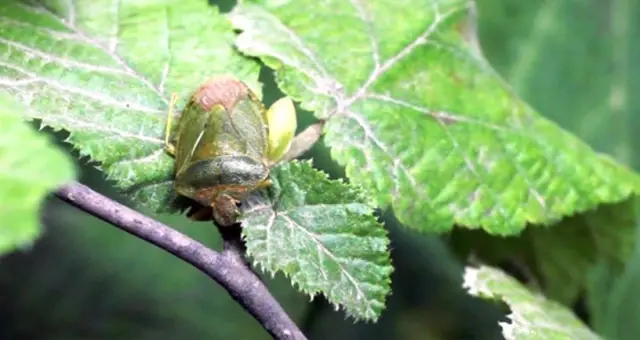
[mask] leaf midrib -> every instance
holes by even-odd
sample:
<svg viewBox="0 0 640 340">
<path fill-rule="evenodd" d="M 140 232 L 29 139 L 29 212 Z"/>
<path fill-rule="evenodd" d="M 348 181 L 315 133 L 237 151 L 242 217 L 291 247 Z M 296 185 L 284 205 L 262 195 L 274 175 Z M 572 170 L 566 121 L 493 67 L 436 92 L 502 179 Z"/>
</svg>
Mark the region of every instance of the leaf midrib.
<svg viewBox="0 0 640 340">
<path fill-rule="evenodd" d="M 117 36 L 115 45 L 110 49 L 90 37 L 84 32 L 76 27 L 75 23 L 75 19 L 72 14 L 69 14 L 70 18 L 67 20 L 59 16 L 52 10 L 41 4 L 35 4 L 27 5 L 21 2 L 17 3 L 22 6 L 27 10 L 31 10 L 37 12 L 43 12 L 56 20 L 76 35 L 75 37 L 79 38 L 84 42 L 96 48 L 111 58 L 115 62 L 122 67 L 123 72 L 133 77 L 155 93 L 167 107 L 169 103 L 168 98 L 165 97 L 162 90 L 152 84 L 146 77 L 135 70 L 120 56 L 116 53 L 115 49 L 117 46 Z M 74 6 L 72 3 L 69 9 L 71 13 L 73 13 Z M 120 23 L 116 21 L 115 26 L 119 27 Z M 38 27 L 27 23 L 23 23 L 26 25 Z M 48 29 L 50 32 L 56 30 Z M 64 34 L 65 32 L 57 32 Z"/>
</svg>

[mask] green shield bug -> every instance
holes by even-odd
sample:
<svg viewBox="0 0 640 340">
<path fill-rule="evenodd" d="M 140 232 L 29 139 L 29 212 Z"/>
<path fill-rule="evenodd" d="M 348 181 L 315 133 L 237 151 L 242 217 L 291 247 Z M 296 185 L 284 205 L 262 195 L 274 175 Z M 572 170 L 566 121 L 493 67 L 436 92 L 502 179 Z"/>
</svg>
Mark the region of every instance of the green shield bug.
<svg viewBox="0 0 640 340">
<path fill-rule="evenodd" d="M 253 191 L 270 185 L 269 174 L 270 167 L 284 155 L 290 147 L 296 127 L 295 109 L 291 100 L 286 97 L 279 100 L 267 111 L 257 96 L 241 81 L 229 76 L 219 76 L 211 79 L 197 89 L 183 109 L 176 127 L 172 127 L 173 109 L 177 97 L 172 95 L 165 136 L 166 150 L 175 157 L 176 174 L 174 187 L 177 193 L 212 209 L 214 220 L 220 225 L 225 226 L 234 224 L 239 214 L 237 203 L 245 198 Z"/>
</svg>

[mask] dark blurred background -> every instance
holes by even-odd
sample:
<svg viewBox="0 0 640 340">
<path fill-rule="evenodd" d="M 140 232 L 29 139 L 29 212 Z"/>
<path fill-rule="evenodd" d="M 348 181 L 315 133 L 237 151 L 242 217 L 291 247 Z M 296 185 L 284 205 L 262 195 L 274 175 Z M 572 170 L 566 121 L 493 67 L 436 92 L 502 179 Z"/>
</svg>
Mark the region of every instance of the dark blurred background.
<svg viewBox="0 0 640 340">
<path fill-rule="evenodd" d="M 269 339 L 268 334 L 215 283 L 196 270 L 164 252 L 114 228 L 51 197 L 43 209 L 44 236 L 29 249 L 0 259 L 0 339 L 19 340 L 48 339 Z M 640 131 L 640 120 L 633 117 L 638 114 L 639 73 L 633 69 L 634 61 L 640 60 L 640 14 L 640 0 L 478 0 L 480 42 L 487 58 L 520 95 L 540 112 L 586 140 L 594 147 L 639 170 L 640 162 L 634 154 L 634 131 Z M 297 292 L 281 274 L 272 279 L 265 275 L 273 293 L 311 339 L 502 339 L 497 321 L 504 317 L 499 307 L 468 296 L 461 288 L 463 265 L 451 255 L 444 241 L 436 236 L 418 235 L 400 225 L 389 211 L 380 214 L 390 232 L 394 267 L 392 295 L 378 324 L 354 323 L 319 298 L 312 300 Z M 160 215 L 156 218 L 217 249 L 221 243 L 211 224 L 188 222 L 184 217 Z M 80 159 L 81 181 L 104 194 L 127 203 L 86 159 Z M 313 159 L 315 165 L 335 177 L 342 176 L 342 169 L 330 160 L 326 149 L 320 142 L 305 157 Z M 281 96 L 270 71 L 263 69 L 265 103 L 269 104 Z M 312 122 L 311 114 L 299 114 L 300 130 Z M 232 2 L 217 2 L 223 11 L 230 9 Z M 64 139 L 65 133 L 57 133 L 58 140 Z M 633 292 L 629 289 L 628 298 L 633 302 Z M 70 147 L 59 144 L 71 153 Z"/>
</svg>

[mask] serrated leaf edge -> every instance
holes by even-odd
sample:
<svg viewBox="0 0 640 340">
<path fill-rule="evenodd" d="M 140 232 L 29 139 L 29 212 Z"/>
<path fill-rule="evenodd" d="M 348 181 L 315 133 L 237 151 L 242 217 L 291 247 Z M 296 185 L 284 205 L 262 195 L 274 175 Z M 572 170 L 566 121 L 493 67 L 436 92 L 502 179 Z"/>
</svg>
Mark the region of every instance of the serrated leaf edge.
<svg viewBox="0 0 640 340">
<path fill-rule="evenodd" d="M 311 302 L 317 295 L 322 294 L 331 304 L 336 312 L 341 310 L 355 321 L 370 321 L 376 323 L 380 316 L 376 314 L 367 302 L 367 309 L 373 311 L 373 316 L 361 316 L 353 313 L 341 303 L 333 299 L 327 294 L 321 290 L 313 291 L 303 288 L 298 281 L 293 280 L 292 275 L 280 269 L 271 270 L 266 262 L 258 260 L 253 255 L 251 251 L 247 248 L 247 255 L 252 258 L 254 266 L 258 266 L 261 272 L 269 274 L 273 278 L 277 273 L 281 273 L 288 278 L 294 288 L 308 295 Z M 300 167 L 301 164 L 307 164 L 310 168 L 314 169 L 316 174 L 330 183 L 335 183 L 347 187 L 357 193 L 362 202 L 354 202 L 353 204 L 363 205 L 368 213 L 362 215 L 369 215 L 373 217 L 375 203 L 366 192 L 364 192 L 360 186 L 346 182 L 343 178 L 331 179 L 326 172 L 313 168 L 311 160 L 293 160 L 289 162 L 280 164 L 277 166 L 295 166 Z M 270 214 L 268 225 L 273 225 L 275 220 L 279 215 L 283 218 L 291 225 L 298 226 L 290 218 L 275 211 L 274 207 L 276 202 L 270 200 L 270 204 L 257 205 L 243 213 L 254 213 L 264 209 L 269 209 L 268 213 Z M 391 263 L 391 259 L 389 255 L 389 250 L 390 241 L 388 237 L 388 232 L 382 223 L 377 221 L 373 221 L 383 232 L 387 251 L 386 253 L 389 264 L 384 266 L 389 268 L 389 274 L 382 285 L 387 289 L 387 297 L 391 292 L 391 281 L 390 276 L 394 269 Z M 339 264 L 341 271 L 347 275 L 358 291 L 362 293 L 362 298 L 365 298 L 364 294 L 358 287 L 357 282 L 327 248 L 323 244 L 319 243 L 321 247 L 329 257 Z M 386 297 L 383 298 L 381 312 L 386 308 Z M 242 238 L 246 243 L 246 234 L 242 232 Z M 316 237 L 310 237 L 317 243 Z M 348 205 L 343 202 L 338 205 Z M 308 231 L 301 229 L 308 234 Z"/>
</svg>

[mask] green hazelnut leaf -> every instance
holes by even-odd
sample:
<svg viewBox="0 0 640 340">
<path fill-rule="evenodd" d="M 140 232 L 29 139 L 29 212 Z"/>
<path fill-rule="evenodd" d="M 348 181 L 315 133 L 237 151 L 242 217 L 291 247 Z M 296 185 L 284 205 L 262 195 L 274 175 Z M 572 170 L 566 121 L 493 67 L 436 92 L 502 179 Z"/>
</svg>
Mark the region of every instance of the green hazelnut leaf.
<svg viewBox="0 0 640 340">
<path fill-rule="evenodd" d="M 540 285 L 545 296 L 567 305 L 573 305 L 584 291 L 588 278 L 589 269 L 601 262 L 606 264 L 616 275 L 622 272 L 634 252 L 637 218 L 636 208 L 637 198 L 617 204 L 603 205 L 586 213 L 566 218 L 560 223 L 552 228 L 538 227 L 527 228 L 519 237 L 492 237 L 482 231 L 457 229 L 451 234 L 450 243 L 461 258 L 466 259 L 470 256 L 482 259 L 483 263 L 490 265 L 498 265 L 504 263 L 514 263 Z"/>
<path fill-rule="evenodd" d="M 69 158 L 60 150 L 49 142 L 46 136 L 36 131 L 25 123 L 21 114 L 23 108 L 7 95 L 3 93 L 0 97 L 0 119 L 2 130 L 0 137 L 0 201 L 3 205 L 0 209 L 0 255 L 7 252 L 29 244 L 39 236 L 40 230 L 40 207 L 45 196 L 65 182 L 73 179 L 75 175 L 75 169 Z"/>
<path fill-rule="evenodd" d="M 476 1 L 480 15 L 479 33 L 484 53 L 491 63 L 517 93 L 541 113 L 577 135 L 596 150 L 610 155 L 620 162 L 636 170 L 640 170 L 640 139 L 635 138 L 635 132 L 640 123 L 637 109 L 640 105 L 640 96 L 635 95 L 640 89 L 640 72 L 628 72 L 635 67 L 635 55 L 640 54 L 640 44 L 633 43 L 640 32 L 638 21 L 630 21 L 640 10 L 640 2 L 627 3 L 590 1 L 518 1 L 506 6 L 504 0 Z M 596 264 L 608 267 L 613 276 L 606 279 L 614 280 L 616 275 L 622 272 L 635 246 L 638 214 L 633 207 L 634 199 L 614 204 L 604 204 L 589 212 L 567 218 L 552 228 L 529 228 L 521 236 L 520 240 L 471 236 L 467 240 L 472 252 L 486 263 L 501 263 L 518 255 L 520 264 L 526 265 L 543 284 L 545 296 L 572 306 L 580 295 L 584 296 L 589 268 Z M 604 313 L 614 321 L 627 325 L 633 324 L 612 313 Z M 590 320 L 594 326 L 597 314 L 593 312 Z M 624 314 L 633 317 L 636 313 L 625 310 Z M 507 243 L 511 243 L 511 251 L 506 251 Z"/>
<path fill-rule="evenodd" d="M 68 140 L 84 155 L 89 156 L 136 204 L 158 211 L 167 210 L 173 197 L 173 158 L 164 151 L 164 136 L 169 100 L 172 93 L 178 93 L 180 103 L 184 103 L 199 85 L 214 75 L 230 74 L 246 83 L 258 94 L 262 93 L 258 81 L 259 64 L 236 53 L 233 48 L 234 33 L 229 23 L 215 8 L 200 0 L 137 0 L 113 2 L 105 1 L 89 1 L 19 0 L 0 2 L 0 91 L 5 91 L 27 107 L 26 117 L 41 119 L 43 124 L 72 132 Z"/>
<path fill-rule="evenodd" d="M 509 307 L 508 322 L 499 322 L 506 340 L 553 340 L 570 339 L 593 340 L 601 339 L 572 313 L 567 307 L 529 290 L 512 277 L 498 269 L 486 266 L 481 266 L 477 268 L 467 267 L 465 272 L 463 285 L 468 291 L 472 295 L 488 299 L 502 301 Z"/>
<path fill-rule="evenodd" d="M 345 167 L 350 181 L 363 187 L 381 207 L 391 206 L 402 223 L 424 231 L 445 232 L 455 224 L 469 228 L 482 228 L 491 234 L 512 235 L 520 233 L 527 224 L 550 225 L 567 216 L 585 212 L 600 204 L 624 201 L 640 189 L 637 175 L 600 156 L 582 141 L 540 115 L 516 96 L 479 53 L 469 15 L 473 2 L 466 0 L 348 1 L 330 0 L 319 3 L 315 1 L 258 0 L 241 2 L 230 15 L 233 24 L 240 32 L 235 44 L 245 54 L 258 57 L 276 72 L 279 88 L 324 121 L 324 141 L 331 149 L 332 158 Z"/>
<path fill-rule="evenodd" d="M 354 319 L 377 320 L 385 304 L 385 299 L 390 290 L 390 275 L 392 271 L 388 249 L 389 243 L 386 231 L 373 215 L 371 203 L 362 191 L 339 180 L 330 180 L 325 173 L 315 170 L 308 161 L 294 161 L 278 165 L 272 171 L 273 187 L 248 201 L 243 216 L 243 236 L 246 242 L 247 252 L 258 266 L 271 273 L 282 272 L 302 291 L 312 296 L 322 292 L 336 308 L 341 307 Z"/>
</svg>

